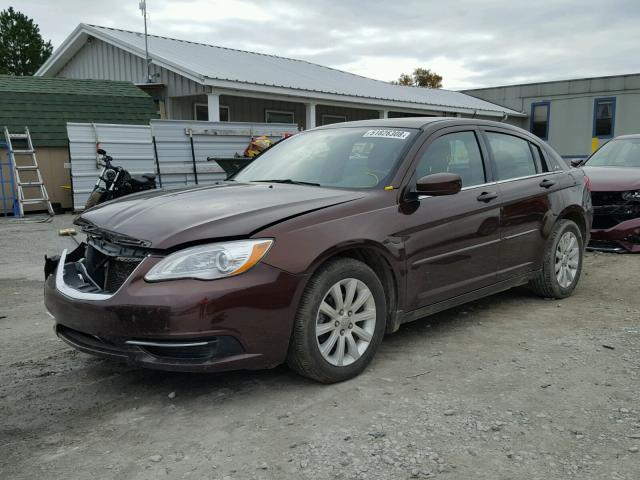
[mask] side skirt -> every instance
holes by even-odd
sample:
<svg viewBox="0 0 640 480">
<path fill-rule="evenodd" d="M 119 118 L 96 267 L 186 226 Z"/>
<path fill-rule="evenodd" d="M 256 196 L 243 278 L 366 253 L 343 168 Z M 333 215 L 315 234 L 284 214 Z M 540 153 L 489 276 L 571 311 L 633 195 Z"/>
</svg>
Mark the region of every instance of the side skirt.
<svg viewBox="0 0 640 480">
<path fill-rule="evenodd" d="M 534 271 L 485 287 L 457 296 L 447 300 L 430 305 L 411 311 L 401 313 L 398 319 L 398 325 L 417 320 L 466 303 L 480 299 L 527 283 L 540 272 Z"/>
</svg>

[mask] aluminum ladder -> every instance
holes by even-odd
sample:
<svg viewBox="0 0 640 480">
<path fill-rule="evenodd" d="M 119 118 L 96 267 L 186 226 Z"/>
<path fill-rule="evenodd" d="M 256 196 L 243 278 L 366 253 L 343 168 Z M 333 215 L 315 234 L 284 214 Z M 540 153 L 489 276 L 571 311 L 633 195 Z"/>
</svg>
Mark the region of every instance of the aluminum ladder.
<svg viewBox="0 0 640 480">
<path fill-rule="evenodd" d="M 25 133 L 10 133 L 5 125 L 4 130 L 5 139 L 10 154 L 13 158 L 13 166 L 15 183 L 17 191 L 18 207 L 18 211 L 19 217 L 24 217 L 24 206 L 34 204 L 44 204 L 52 217 L 54 215 L 54 211 L 39 169 L 35 152 L 28 127 L 25 127 Z M 19 140 L 26 144 L 26 149 L 15 149 L 11 140 Z M 17 156 L 30 157 L 30 163 L 18 164 Z M 25 188 L 29 192 L 36 191 L 37 197 L 25 196 Z M 24 179 L 30 176 L 29 180 Z"/>
</svg>

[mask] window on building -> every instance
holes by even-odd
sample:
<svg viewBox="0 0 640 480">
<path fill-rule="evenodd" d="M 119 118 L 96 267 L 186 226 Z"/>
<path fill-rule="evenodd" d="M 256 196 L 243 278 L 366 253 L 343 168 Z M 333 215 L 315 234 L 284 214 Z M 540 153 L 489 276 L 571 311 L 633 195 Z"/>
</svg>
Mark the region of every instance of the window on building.
<svg viewBox="0 0 640 480">
<path fill-rule="evenodd" d="M 487 132 L 486 136 L 493 155 L 495 164 L 497 171 L 497 180 L 505 180 L 529 176 L 538 173 L 530 145 L 528 141 L 518 137 L 511 135 L 493 132 Z"/>
<path fill-rule="evenodd" d="M 416 169 L 416 178 L 418 179 L 426 175 L 445 172 L 455 173 L 461 176 L 463 188 L 485 183 L 485 172 L 482 157 L 475 134 L 471 132 L 458 132 L 441 136 L 431 143 L 420 159 Z"/>
<path fill-rule="evenodd" d="M 537 103 L 533 103 L 531 107 L 531 120 L 530 131 L 541 139 L 548 140 L 549 128 L 550 102 L 539 102 Z"/>
<path fill-rule="evenodd" d="M 226 106 L 221 106 L 220 105 L 219 110 L 220 121 L 229 122 L 230 120 L 230 107 Z"/>
<path fill-rule="evenodd" d="M 614 136 L 615 113 L 616 105 L 616 98 L 601 98 L 594 100 L 594 106 L 593 137 L 604 138 L 609 138 Z"/>
<path fill-rule="evenodd" d="M 346 122 L 347 120 L 346 116 L 342 115 L 341 115 L 322 114 L 322 125 L 326 125 L 343 122 Z"/>
<path fill-rule="evenodd" d="M 203 103 L 194 103 L 194 119 L 200 121 L 208 121 L 208 105 Z M 226 106 L 220 106 L 219 109 L 220 121 L 230 121 L 230 107 Z"/>
<path fill-rule="evenodd" d="M 286 123 L 288 124 L 295 123 L 295 117 L 294 112 L 285 111 L 265 110 L 265 123 Z"/>
</svg>

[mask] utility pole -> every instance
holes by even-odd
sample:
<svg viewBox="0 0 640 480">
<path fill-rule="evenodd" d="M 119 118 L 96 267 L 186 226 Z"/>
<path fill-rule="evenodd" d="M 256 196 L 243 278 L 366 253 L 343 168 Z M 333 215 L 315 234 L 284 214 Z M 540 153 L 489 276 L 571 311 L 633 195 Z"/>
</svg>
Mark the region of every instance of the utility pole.
<svg viewBox="0 0 640 480">
<path fill-rule="evenodd" d="M 139 7 L 142 13 L 144 20 L 144 28 L 145 48 L 146 70 L 147 75 L 146 82 L 151 84 L 153 81 L 150 70 L 151 58 L 150 60 L 148 49 L 147 21 L 147 17 L 146 0 L 140 0 Z"/>
</svg>

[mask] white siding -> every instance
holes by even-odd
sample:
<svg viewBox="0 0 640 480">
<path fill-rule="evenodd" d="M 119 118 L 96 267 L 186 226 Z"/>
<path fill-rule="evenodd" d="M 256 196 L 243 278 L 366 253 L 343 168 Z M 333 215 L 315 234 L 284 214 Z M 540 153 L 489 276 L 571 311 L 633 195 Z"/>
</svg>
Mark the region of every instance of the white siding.
<svg viewBox="0 0 640 480">
<path fill-rule="evenodd" d="M 548 143 L 563 156 L 587 156 L 591 151 L 593 128 L 594 102 L 595 98 L 616 97 L 616 113 L 614 127 L 614 136 L 640 132 L 640 74 L 571 80 L 470 90 L 467 93 L 510 108 L 524 111 L 530 115 L 533 102 L 550 101 L 550 111 Z M 529 119 L 524 119 L 520 125 L 529 130 Z M 600 144 L 606 140 L 601 138 Z"/>
<path fill-rule="evenodd" d="M 146 79 L 146 69 L 144 59 L 97 39 L 93 39 L 90 43 L 86 43 L 79 51 L 61 70 L 56 76 L 60 77 L 82 79 L 94 79 L 130 81 L 134 83 L 144 83 Z M 151 64 L 151 72 L 154 77 L 154 81 L 165 84 L 167 88 L 166 96 L 170 97 L 201 94 L 207 92 L 204 86 L 164 68 Z"/>
<path fill-rule="evenodd" d="M 193 135 L 194 151 L 199 184 L 209 184 L 225 178 L 223 170 L 214 162 L 208 162 L 207 157 L 232 157 L 238 154 L 242 155 L 252 136 L 266 135 L 274 141 L 281 139 L 285 133 L 296 133 L 297 125 L 233 122 L 167 121 L 151 121 L 151 126 L 67 123 L 73 190 L 73 206 L 75 210 L 82 210 L 102 168 L 97 166 L 96 142 L 113 157 L 113 165 L 125 167 L 133 176 L 153 172 L 157 174 L 153 141 L 155 135 L 161 177 L 156 179 L 158 187 L 161 180 L 163 188 L 176 188 L 195 184 L 190 138 L 185 129 L 193 129 L 197 132 L 207 129 L 215 134 L 197 133 Z"/>
</svg>

